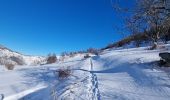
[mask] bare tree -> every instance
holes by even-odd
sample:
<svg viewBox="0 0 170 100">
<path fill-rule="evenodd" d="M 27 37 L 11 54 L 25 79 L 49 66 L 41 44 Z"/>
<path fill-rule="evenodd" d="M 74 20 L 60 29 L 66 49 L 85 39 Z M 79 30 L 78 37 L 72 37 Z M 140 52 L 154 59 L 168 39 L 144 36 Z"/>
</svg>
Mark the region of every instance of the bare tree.
<svg viewBox="0 0 170 100">
<path fill-rule="evenodd" d="M 141 33 L 146 34 L 148 37 L 156 46 L 157 42 L 163 34 L 167 33 L 169 29 L 169 25 L 165 24 L 169 18 L 169 9 L 168 11 L 169 6 L 167 6 L 167 2 L 165 2 L 169 0 L 130 0 L 129 2 L 133 3 L 137 6 L 130 8 L 123 8 L 117 5 L 122 5 L 120 4 L 115 4 L 116 6 L 113 7 L 117 10 L 115 11 L 117 11 L 125 13 L 129 13 L 128 17 L 126 20 L 127 29 L 129 29 L 132 34 Z M 125 1 L 119 0 L 114 0 L 119 3 L 121 2 L 125 2 Z M 127 2 L 127 0 L 126 1 Z"/>
</svg>

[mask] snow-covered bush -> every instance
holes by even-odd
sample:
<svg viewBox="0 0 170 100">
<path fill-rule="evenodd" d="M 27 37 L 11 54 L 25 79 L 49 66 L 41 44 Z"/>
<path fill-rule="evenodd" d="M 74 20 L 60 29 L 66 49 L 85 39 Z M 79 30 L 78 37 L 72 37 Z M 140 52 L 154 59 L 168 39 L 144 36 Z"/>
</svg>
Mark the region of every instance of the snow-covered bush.
<svg viewBox="0 0 170 100">
<path fill-rule="evenodd" d="M 5 67 L 9 70 L 13 70 L 15 65 L 13 64 L 5 64 Z"/>
</svg>

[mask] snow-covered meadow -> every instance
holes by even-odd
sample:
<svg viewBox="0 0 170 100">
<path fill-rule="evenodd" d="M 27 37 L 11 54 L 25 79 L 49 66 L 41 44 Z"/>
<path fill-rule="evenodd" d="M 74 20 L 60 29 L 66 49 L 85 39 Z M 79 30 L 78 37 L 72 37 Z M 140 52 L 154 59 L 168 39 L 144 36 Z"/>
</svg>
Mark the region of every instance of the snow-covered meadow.
<svg viewBox="0 0 170 100">
<path fill-rule="evenodd" d="M 140 48 L 124 49 L 110 49 L 103 51 L 101 55 L 92 57 L 84 60 L 84 55 L 79 55 L 57 63 L 39 66 L 15 66 L 15 69 L 11 71 L 7 70 L 4 66 L 0 66 L 0 94 L 4 94 L 4 100 L 66 100 L 147 100 L 170 100 L 170 68 L 158 68 L 156 61 L 159 61 L 159 52 L 168 52 L 170 49 L 160 50 L 147 50 L 146 46 Z M 70 77 L 65 79 L 59 79 L 55 71 L 64 67 L 70 67 L 72 73 Z M 166 45 L 166 49 L 170 47 L 169 45 Z"/>
</svg>

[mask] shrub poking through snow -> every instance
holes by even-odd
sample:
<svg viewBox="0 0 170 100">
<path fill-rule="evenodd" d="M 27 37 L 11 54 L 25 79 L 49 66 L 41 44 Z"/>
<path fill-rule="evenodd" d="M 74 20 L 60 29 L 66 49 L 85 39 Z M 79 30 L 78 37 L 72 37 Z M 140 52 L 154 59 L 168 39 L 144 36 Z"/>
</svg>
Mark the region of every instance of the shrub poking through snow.
<svg viewBox="0 0 170 100">
<path fill-rule="evenodd" d="M 57 60 L 57 58 L 55 54 L 51 54 L 53 55 L 49 54 L 47 60 L 47 64 L 51 64 L 56 62 Z"/>
<path fill-rule="evenodd" d="M 60 69 L 56 72 L 58 72 L 58 78 L 60 79 L 64 79 L 69 77 L 69 75 L 70 77 L 72 72 L 70 68 L 65 68 L 67 69 Z"/>
<path fill-rule="evenodd" d="M 14 68 L 14 64 L 5 64 L 5 67 L 9 70 L 13 70 Z"/>
<path fill-rule="evenodd" d="M 91 56 L 88 54 L 87 53 L 84 57 L 86 60 L 86 58 L 90 58 Z"/>
</svg>

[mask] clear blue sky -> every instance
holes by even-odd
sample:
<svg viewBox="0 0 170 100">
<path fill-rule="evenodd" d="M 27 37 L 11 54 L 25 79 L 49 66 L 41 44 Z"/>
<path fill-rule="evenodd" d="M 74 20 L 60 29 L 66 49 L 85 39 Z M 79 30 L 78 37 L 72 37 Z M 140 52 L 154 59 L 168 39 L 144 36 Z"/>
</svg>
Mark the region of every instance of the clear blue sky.
<svg viewBox="0 0 170 100">
<path fill-rule="evenodd" d="M 115 25 L 122 25 L 121 19 L 117 16 L 113 10 L 110 0 L 0 0 L 0 44 L 1 44 L 10 48 L 13 50 L 26 54 L 39 55 L 46 55 L 51 52 L 57 53 L 58 54 L 64 51 L 71 51 L 84 50 L 90 47 L 100 48 L 105 46 L 109 43 L 119 40 L 122 36 L 115 31 L 114 28 Z"/>
</svg>

